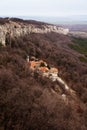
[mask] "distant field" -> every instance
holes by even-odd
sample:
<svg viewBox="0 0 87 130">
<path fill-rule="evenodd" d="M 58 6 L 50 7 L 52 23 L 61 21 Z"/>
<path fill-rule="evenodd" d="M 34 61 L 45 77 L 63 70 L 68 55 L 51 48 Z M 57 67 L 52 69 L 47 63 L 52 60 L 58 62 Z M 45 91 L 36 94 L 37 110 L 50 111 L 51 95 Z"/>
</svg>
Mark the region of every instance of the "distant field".
<svg viewBox="0 0 87 130">
<path fill-rule="evenodd" d="M 61 27 L 69 28 L 70 32 L 73 31 L 83 32 L 87 32 L 87 24 L 65 24 L 60 26 L 63 26 Z"/>
<path fill-rule="evenodd" d="M 80 61 L 85 62 L 87 63 L 87 39 L 77 38 L 72 38 L 72 42 L 75 44 L 69 44 L 69 46 L 70 48 L 75 50 L 82 54 L 84 54 L 84 57 L 79 57 Z"/>
</svg>

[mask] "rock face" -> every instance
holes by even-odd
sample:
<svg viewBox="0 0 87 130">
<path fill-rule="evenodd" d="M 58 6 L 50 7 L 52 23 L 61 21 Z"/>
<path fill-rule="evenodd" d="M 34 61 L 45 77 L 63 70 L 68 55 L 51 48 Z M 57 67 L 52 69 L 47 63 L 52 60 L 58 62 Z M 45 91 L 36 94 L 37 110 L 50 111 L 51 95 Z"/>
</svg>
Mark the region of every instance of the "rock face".
<svg viewBox="0 0 87 130">
<path fill-rule="evenodd" d="M 26 34 L 35 33 L 41 33 L 44 34 L 42 33 L 55 32 L 61 34 L 67 35 L 69 33 L 69 29 L 65 29 L 54 25 L 44 24 L 39 25 L 41 26 L 36 26 L 36 25 L 31 23 L 27 24 L 26 24 L 22 22 L 15 22 L 10 20 L 9 23 L 5 23 L 4 25 L 0 25 L 0 42 L 3 43 L 1 44 L 5 46 L 6 44 L 6 38 L 9 34 L 10 37 L 18 37 Z"/>
</svg>

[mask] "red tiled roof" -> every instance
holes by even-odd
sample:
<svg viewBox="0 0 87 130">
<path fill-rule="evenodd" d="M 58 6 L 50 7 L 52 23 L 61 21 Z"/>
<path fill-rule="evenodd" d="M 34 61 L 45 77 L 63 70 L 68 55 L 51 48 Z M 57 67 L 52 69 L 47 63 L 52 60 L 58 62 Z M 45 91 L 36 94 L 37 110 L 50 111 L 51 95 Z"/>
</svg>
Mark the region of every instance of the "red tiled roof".
<svg viewBox="0 0 87 130">
<path fill-rule="evenodd" d="M 46 66 L 40 67 L 41 63 L 45 63 L 45 64 L 47 63 L 41 60 L 39 61 L 30 61 L 30 68 L 32 69 L 36 69 L 36 67 L 39 71 L 44 72 L 57 73 L 58 73 L 58 69 L 56 68 L 54 68 L 48 69 Z"/>
<path fill-rule="evenodd" d="M 46 67 L 41 67 L 40 66 L 39 71 L 45 72 L 48 72 L 50 70 Z"/>
</svg>

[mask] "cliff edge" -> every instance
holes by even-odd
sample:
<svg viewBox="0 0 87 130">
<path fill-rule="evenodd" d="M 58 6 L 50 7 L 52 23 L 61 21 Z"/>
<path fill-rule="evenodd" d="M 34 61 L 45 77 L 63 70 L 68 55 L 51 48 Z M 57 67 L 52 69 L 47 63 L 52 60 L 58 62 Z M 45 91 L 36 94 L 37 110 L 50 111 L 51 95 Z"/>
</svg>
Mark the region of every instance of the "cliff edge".
<svg viewBox="0 0 87 130">
<path fill-rule="evenodd" d="M 32 21 L 34 22 L 30 21 L 26 21 L 18 19 L 19 20 L 15 19 L 11 19 L 9 18 L 3 23 L 5 24 L 0 24 L 0 40 L 1 44 L 5 46 L 6 44 L 6 37 L 8 37 L 8 36 L 12 38 L 13 37 L 17 37 L 22 36 L 26 34 L 35 33 L 39 33 L 43 34 L 46 33 L 55 32 L 61 34 L 67 35 L 69 33 L 69 29 L 65 29 L 61 27 L 54 25 L 44 23 L 40 22 Z"/>
</svg>

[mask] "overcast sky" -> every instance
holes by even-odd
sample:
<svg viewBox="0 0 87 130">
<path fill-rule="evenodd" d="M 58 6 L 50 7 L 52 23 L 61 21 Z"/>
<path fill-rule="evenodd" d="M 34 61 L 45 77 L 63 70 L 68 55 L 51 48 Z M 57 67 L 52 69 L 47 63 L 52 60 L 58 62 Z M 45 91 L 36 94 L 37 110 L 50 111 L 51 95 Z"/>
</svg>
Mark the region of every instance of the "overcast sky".
<svg viewBox="0 0 87 130">
<path fill-rule="evenodd" d="M 59 16 L 76 15 L 86 15 L 87 13 L 87 0 L 0 0 L 0 16 L 4 16 L 2 15 L 9 16 Z"/>
</svg>

